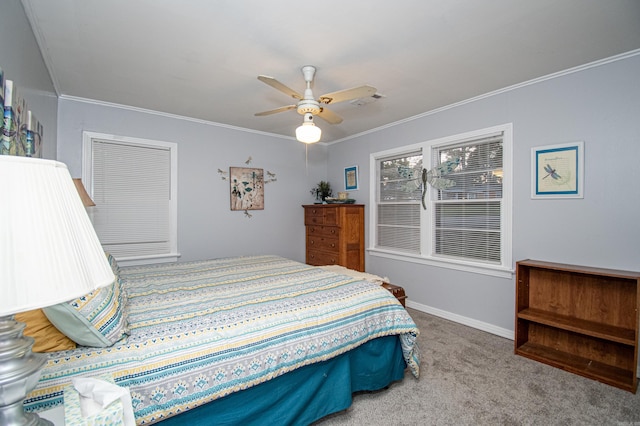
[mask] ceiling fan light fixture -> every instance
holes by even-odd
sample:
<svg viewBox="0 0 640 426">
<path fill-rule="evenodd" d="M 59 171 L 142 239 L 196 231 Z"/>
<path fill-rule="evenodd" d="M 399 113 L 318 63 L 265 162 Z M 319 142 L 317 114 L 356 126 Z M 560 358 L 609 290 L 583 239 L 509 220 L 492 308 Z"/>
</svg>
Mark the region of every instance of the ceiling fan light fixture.
<svg viewBox="0 0 640 426">
<path fill-rule="evenodd" d="M 302 67 L 302 71 L 306 85 L 303 95 L 280 82 L 274 78 L 264 75 L 259 75 L 258 80 L 299 101 L 296 105 L 289 105 L 266 111 L 255 113 L 254 116 L 265 116 L 285 111 L 294 110 L 305 117 L 302 125 L 296 129 L 297 140 L 308 144 L 318 142 L 321 137 L 321 130 L 313 124 L 313 116 L 317 116 L 330 124 L 339 124 L 344 120 L 339 115 L 324 106 L 330 104 L 375 96 L 383 97 L 376 93 L 377 88 L 367 85 L 360 86 L 328 93 L 317 98 L 313 95 L 312 88 L 316 68 L 310 65 Z"/>
<path fill-rule="evenodd" d="M 307 112 L 304 116 L 303 124 L 296 129 L 296 137 L 298 141 L 309 144 L 318 142 L 321 137 L 321 129 L 313 124 L 313 115 Z"/>
</svg>

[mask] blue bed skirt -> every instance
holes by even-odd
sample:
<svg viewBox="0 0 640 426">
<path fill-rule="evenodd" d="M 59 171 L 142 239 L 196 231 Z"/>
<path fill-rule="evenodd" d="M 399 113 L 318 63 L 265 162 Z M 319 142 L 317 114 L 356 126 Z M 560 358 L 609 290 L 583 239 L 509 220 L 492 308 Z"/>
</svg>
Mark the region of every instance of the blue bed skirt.
<svg viewBox="0 0 640 426">
<path fill-rule="evenodd" d="M 303 367 L 251 388 L 238 392 L 162 421 L 160 425 L 164 426 L 181 425 L 195 426 L 224 425 L 307 425 L 329 414 L 344 410 L 351 405 L 353 392 L 379 390 L 403 378 L 406 365 L 403 356 L 400 342 L 397 336 L 388 336 L 375 339 L 347 353 L 323 362 Z"/>
</svg>

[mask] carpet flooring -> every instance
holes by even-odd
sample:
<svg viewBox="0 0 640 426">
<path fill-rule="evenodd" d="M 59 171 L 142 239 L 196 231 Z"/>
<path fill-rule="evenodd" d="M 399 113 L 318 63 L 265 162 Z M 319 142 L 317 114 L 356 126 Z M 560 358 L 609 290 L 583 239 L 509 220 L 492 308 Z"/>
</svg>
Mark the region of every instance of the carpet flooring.
<svg viewBox="0 0 640 426">
<path fill-rule="evenodd" d="M 392 384 L 388 389 L 376 392 L 355 394 L 351 408 L 316 421 L 313 426 L 356 425 L 606 425 L 640 425 L 640 393 L 634 394 L 513 354 L 513 341 L 418 311 L 407 309 L 421 331 L 418 341 L 421 349 L 421 376 L 417 380 L 407 371 L 403 381 Z"/>
</svg>

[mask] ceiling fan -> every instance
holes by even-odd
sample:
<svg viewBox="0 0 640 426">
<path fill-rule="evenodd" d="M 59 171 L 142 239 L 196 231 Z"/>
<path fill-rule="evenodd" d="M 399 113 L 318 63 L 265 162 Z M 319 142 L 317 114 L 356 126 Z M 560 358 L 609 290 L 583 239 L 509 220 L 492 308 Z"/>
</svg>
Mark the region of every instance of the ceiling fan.
<svg viewBox="0 0 640 426">
<path fill-rule="evenodd" d="M 255 116 L 264 116 L 294 109 L 300 114 L 305 116 L 305 122 L 311 121 L 313 116 L 317 116 L 331 124 L 338 124 L 343 121 L 342 117 L 325 107 L 325 105 L 361 98 L 373 96 L 377 89 L 371 86 L 366 85 L 338 91 L 322 95 L 316 99 L 313 94 L 311 87 L 313 83 L 316 67 L 309 65 L 305 65 L 301 70 L 306 84 L 306 88 L 303 95 L 285 85 L 272 77 L 262 75 L 258 76 L 259 80 L 295 99 L 299 100 L 297 104 L 285 106 L 262 112 L 256 113 Z"/>
</svg>

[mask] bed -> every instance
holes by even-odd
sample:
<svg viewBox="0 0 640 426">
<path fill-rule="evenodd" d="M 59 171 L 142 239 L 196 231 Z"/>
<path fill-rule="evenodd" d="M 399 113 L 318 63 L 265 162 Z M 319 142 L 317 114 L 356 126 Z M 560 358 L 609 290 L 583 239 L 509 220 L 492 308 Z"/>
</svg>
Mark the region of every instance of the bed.
<svg viewBox="0 0 640 426">
<path fill-rule="evenodd" d="M 309 424 L 329 414 L 349 408 L 353 392 L 380 389 L 404 377 L 406 371 L 419 377 L 419 353 L 416 341 L 419 331 L 408 313 L 390 293 L 377 284 L 276 256 L 264 255 L 120 268 L 110 256 L 117 278 L 109 296 L 95 302 L 91 297 L 68 303 L 63 310 L 91 310 L 102 313 L 87 317 L 104 341 L 100 347 L 79 345 L 74 349 L 50 352 L 39 383 L 25 401 L 25 410 L 38 412 L 63 403 L 63 390 L 73 377 L 111 374 L 116 384 L 130 389 L 137 424 L 257 424 Z"/>
</svg>

